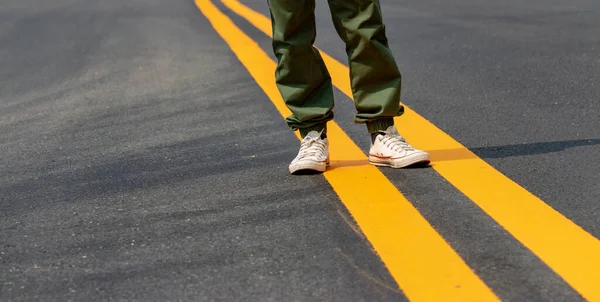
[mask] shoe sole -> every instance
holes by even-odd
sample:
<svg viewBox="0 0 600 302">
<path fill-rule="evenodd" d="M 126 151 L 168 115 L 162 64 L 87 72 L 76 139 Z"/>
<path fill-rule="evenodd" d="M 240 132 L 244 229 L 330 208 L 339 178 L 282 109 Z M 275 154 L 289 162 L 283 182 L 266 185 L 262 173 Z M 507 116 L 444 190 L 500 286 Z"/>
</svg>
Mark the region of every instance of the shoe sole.
<svg viewBox="0 0 600 302">
<path fill-rule="evenodd" d="M 306 163 L 300 163 L 293 166 L 289 166 L 289 170 L 291 174 L 295 175 L 310 174 L 322 173 L 326 171 L 327 167 L 329 166 L 329 162 L 321 163 L 312 162 L 308 162 Z"/>
<path fill-rule="evenodd" d="M 377 166 L 382 166 L 394 168 L 403 168 L 415 165 L 420 164 L 426 165 L 430 163 L 430 159 L 428 154 L 422 154 L 415 154 L 399 159 L 393 160 L 390 158 L 382 158 L 369 155 L 369 159 L 370 163 Z"/>
</svg>

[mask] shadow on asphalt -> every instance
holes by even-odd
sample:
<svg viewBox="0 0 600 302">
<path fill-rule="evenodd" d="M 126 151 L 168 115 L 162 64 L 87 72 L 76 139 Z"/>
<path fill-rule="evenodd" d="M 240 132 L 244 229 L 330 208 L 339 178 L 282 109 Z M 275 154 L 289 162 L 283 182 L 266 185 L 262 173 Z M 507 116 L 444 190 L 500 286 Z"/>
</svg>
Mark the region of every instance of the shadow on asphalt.
<svg viewBox="0 0 600 302">
<path fill-rule="evenodd" d="M 600 139 L 584 139 L 580 140 L 574 140 L 551 142 L 544 142 L 521 144 L 486 147 L 474 148 L 469 150 L 464 148 L 458 149 L 434 150 L 429 150 L 433 161 L 445 161 L 471 159 L 478 157 L 483 158 L 503 158 L 521 156 L 545 154 L 562 151 L 574 147 L 600 145 Z"/>
<path fill-rule="evenodd" d="M 331 166 L 327 169 L 329 170 L 333 170 L 337 168 L 349 167 L 364 166 L 371 165 L 367 159 L 362 159 L 358 160 L 351 160 L 335 161 L 337 160 L 332 161 Z M 420 164 L 415 164 L 411 166 L 403 168 L 401 169 L 416 169 L 427 168 L 432 167 L 427 163 L 422 163 Z M 381 168 L 386 169 L 386 166 Z"/>
</svg>

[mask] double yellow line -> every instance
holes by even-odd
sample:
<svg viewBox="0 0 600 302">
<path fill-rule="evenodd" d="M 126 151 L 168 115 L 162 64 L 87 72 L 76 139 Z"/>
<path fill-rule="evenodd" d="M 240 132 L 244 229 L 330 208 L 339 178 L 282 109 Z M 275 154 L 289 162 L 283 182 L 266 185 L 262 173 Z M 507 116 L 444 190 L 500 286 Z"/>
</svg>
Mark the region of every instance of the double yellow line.
<svg viewBox="0 0 600 302">
<path fill-rule="evenodd" d="M 376 168 L 367 164 L 367 157 L 334 121 L 329 127 L 332 168 L 324 175 L 355 220 L 407 297 L 412 300 L 442 301 L 494 301 L 498 299 L 492 292 L 386 177 Z M 400 123 L 410 126 L 400 128 L 401 133 L 416 147 L 431 151 L 434 169 L 541 259 L 587 300 L 600 300 L 600 241 L 495 169 L 441 130 L 407 107 Z M 196 4 L 283 116 L 290 114 L 276 87 L 274 78 L 275 62 L 209 0 L 195 0 Z M 268 18 L 235 0 L 221 0 L 225 5 L 267 35 L 271 36 L 271 24 Z M 352 97 L 347 67 L 327 54 L 322 54 L 336 87 L 348 96 Z"/>
</svg>

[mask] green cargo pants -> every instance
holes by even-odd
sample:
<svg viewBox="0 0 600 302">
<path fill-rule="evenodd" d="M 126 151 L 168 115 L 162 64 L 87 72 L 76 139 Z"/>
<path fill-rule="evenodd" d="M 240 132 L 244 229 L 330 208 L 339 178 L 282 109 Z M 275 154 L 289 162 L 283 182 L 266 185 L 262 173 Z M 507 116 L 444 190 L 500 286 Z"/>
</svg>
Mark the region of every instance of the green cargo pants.
<svg viewBox="0 0 600 302">
<path fill-rule="evenodd" d="M 273 29 L 273 49 L 278 61 L 276 72 L 276 82 L 284 101 L 292 113 L 286 120 L 292 130 L 299 130 L 302 136 L 313 130 L 319 131 L 326 128 L 326 122 L 334 118 L 332 110 L 334 106 L 332 81 L 318 50 L 312 46 L 316 38 L 315 11 L 315 0 L 269 0 L 269 5 Z M 403 114 L 403 108 L 400 104 L 401 75 L 388 45 L 380 7 L 378 0 L 328 0 L 334 25 L 339 35 L 346 45 L 352 89 L 356 110 L 355 123 L 366 123 L 370 134 L 385 129 L 393 124 L 393 117 Z"/>
</svg>

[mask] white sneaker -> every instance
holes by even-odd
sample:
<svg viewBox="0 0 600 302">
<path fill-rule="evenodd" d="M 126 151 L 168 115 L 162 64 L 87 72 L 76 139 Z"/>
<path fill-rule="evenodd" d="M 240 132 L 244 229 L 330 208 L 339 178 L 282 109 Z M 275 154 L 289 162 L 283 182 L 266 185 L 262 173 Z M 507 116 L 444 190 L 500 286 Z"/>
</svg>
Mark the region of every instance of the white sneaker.
<svg viewBox="0 0 600 302">
<path fill-rule="evenodd" d="M 409 145 L 403 137 L 399 134 L 394 126 L 390 126 L 388 129 L 377 136 L 369 151 L 369 160 L 371 164 L 379 166 L 386 166 L 394 168 L 401 168 L 416 164 L 428 164 L 430 160 L 429 154 L 423 151 L 416 149 Z"/>
<path fill-rule="evenodd" d="M 297 156 L 291 163 L 289 166 L 289 170 L 291 174 L 306 172 L 324 172 L 329 164 L 328 142 L 327 138 L 321 139 L 321 133 L 315 131 L 310 131 L 304 138 L 301 143 L 301 147 Z"/>
</svg>

